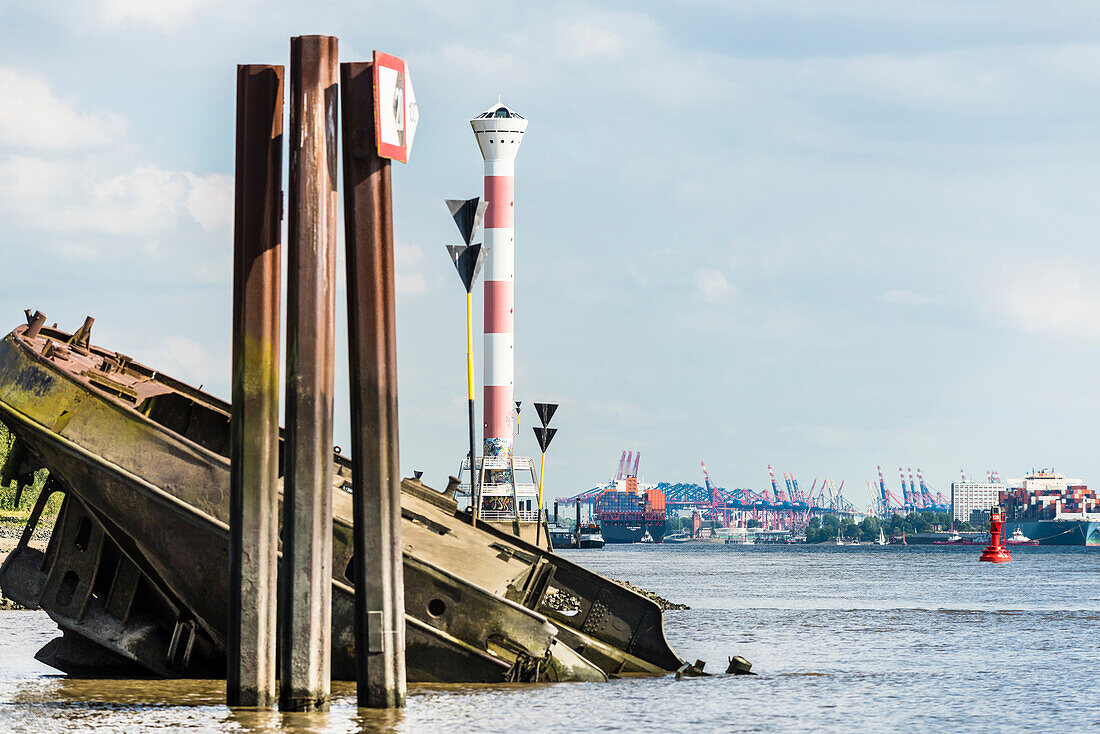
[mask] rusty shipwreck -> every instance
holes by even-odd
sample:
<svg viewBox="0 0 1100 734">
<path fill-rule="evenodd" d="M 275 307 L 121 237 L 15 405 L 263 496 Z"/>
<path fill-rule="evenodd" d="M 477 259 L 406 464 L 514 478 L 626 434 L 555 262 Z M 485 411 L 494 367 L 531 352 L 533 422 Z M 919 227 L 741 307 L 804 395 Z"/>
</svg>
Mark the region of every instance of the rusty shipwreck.
<svg viewBox="0 0 1100 734">
<path fill-rule="evenodd" d="M 90 320 L 74 334 L 47 327 L 39 314 L 0 340 L 0 419 L 17 439 L 1 474 L 17 478 L 44 466 L 50 474 L 18 546 L 0 570 L 3 594 L 27 607 L 45 609 L 63 632 L 39 651 L 37 658 L 65 673 L 224 677 L 227 618 L 229 482 L 229 404 L 119 354 L 90 344 Z M 410 681 L 469 682 L 601 680 L 617 676 L 665 674 L 685 666 L 665 641 L 661 611 L 654 602 L 513 535 L 474 522 L 449 494 L 406 478 L 402 498 L 408 675 Z M 354 656 L 350 463 L 337 453 L 333 479 L 333 678 L 354 680 Z M 59 491 L 65 497 L 49 544 L 44 553 L 27 545 L 48 496 Z"/>
</svg>

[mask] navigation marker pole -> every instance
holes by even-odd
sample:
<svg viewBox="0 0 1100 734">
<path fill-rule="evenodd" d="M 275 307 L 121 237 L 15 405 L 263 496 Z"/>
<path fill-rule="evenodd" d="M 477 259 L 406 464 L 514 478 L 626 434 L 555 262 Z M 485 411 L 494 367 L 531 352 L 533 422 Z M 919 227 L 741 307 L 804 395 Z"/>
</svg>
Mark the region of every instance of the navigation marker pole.
<svg viewBox="0 0 1100 734">
<path fill-rule="evenodd" d="M 536 546 L 539 545 L 541 529 L 543 522 L 543 478 L 545 467 L 545 454 L 557 430 L 556 428 L 550 428 L 549 424 L 558 406 L 557 404 L 535 403 L 534 406 L 542 424 L 541 428 L 533 427 L 541 452 L 541 464 L 539 476 L 538 497 L 538 522 L 536 528 Z"/>
<path fill-rule="evenodd" d="M 359 708 L 399 709 L 406 704 L 406 650 L 398 426 L 397 368 L 391 160 L 407 163 L 419 115 L 407 66 L 402 59 L 376 51 L 372 61 L 341 64 L 343 155 L 349 351 L 352 426 L 354 630 L 355 634 L 357 701 Z"/>
<path fill-rule="evenodd" d="M 466 245 L 447 245 L 447 249 L 466 291 L 466 333 L 467 349 L 466 354 L 468 393 L 470 484 L 472 518 L 476 526 L 480 503 L 479 483 L 477 479 L 475 440 L 475 391 L 473 363 L 472 310 L 472 289 L 486 257 L 487 249 L 480 244 L 471 244 L 479 228 L 489 202 L 481 202 L 478 196 L 468 200 L 444 200 Z"/>
</svg>

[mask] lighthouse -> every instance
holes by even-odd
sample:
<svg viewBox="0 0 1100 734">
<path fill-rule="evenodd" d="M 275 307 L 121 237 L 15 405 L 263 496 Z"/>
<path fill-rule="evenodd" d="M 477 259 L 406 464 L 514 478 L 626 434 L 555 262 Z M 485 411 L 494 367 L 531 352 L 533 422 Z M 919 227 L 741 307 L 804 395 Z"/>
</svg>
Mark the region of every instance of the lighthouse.
<svg viewBox="0 0 1100 734">
<path fill-rule="evenodd" d="M 484 226 L 484 243 L 488 251 L 485 267 L 484 296 L 484 379 L 483 422 L 484 456 L 511 460 L 514 431 L 514 186 L 514 161 L 527 126 L 527 120 L 501 103 L 499 102 L 470 121 L 484 161 L 484 200 L 488 203 Z"/>
</svg>

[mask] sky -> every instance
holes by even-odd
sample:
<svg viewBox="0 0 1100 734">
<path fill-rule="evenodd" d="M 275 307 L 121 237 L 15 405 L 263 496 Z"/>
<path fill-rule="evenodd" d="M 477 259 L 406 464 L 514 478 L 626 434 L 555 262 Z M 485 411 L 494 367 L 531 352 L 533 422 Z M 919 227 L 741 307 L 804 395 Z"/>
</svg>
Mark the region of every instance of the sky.
<svg viewBox="0 0 1100 734">
<path fill-rule="evenodd" d="M 254 2 L 250 0 L 95 0 L 41 3 L 0 0 L 0 254 L 6 273 L 0 315 L 14 328 L 28 307 L 71 330 L 93 314 L 93 340 L 226 399 L 229 381 L 235 68 L 240 63 L 287 63 L 291 35 L 338 35 L 341 61 L 367 60 L 375 48 L 407 59 L 421 115 L 410 163 L 394 167 L 401 466 L 440 488 L 456 472 L 466 446 L 464 298 L 444 246 L 458 239 L 442 200 L 480 195 L 482 163 L 468 120 L 501 98 L 530 121 L 516 164 L 516 398 L 525 402 L 517 454 L 536 454 L 530 402 L 559 402 L 545 478 L 548 496 L 568 496 L 609 479 L 623 450 L 639 451 L 645 481 L 701 482 L 700 460 L 720 487 L 763 487 L 768 467 L 796 474 L 803 486 L 828 475 L 861 507 L 878 464 L 895 485 L 899 466 L 918 468 L 945 495 L 961 471 L 1015 477 L 1042 465 L 1099 483 L 1097 369 L 1100 344 L 1100 6 L 1093 2 L 768 0 L 677 2 Z M 337 351 L 336 443 L 348 443 L 346 346 Z M 342 289 L 337 344 L 347 341 Z"/>
</svg>

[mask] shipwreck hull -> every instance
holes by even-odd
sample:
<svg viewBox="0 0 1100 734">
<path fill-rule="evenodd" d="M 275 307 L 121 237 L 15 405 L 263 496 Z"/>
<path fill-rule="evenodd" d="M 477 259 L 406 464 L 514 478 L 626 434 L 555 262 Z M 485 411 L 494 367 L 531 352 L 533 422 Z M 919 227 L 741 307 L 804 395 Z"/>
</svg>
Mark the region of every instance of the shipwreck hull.
<svg viewBox="0 0 1100 734">
<path fill-rule="evenodd" d="M 22 326 L 0 342 L 0 417 L 20 442 L 24 465 L 50 469 L 49 489 L 66 493 L 65 507 L 48 550 L 43 554 L 21 544 L 0 572 L 5 594 L 28 606 L 41 606 L 58 622 L 66 637 L 42 658 L 71 673 L 89 644 L 155 675 L 224 675 L 228 587 L 229 405 L 112 352 L 71 342 L 69 334 L 44 328 L 39 336 L 25 339 Z M 683 665 L 664 640 L 660 610 L 652 601 L 506 533 L 472 523 L 450 497 L 407 479 L 402 494 L 408 676 L 411 681 L 489 682 L 537 677 L 552 680 L 598 680 L 610 675 L 661 674 Z M 354 657 L 350 464 L 337 454 L 333 486 L 333 676 L 354 679 Z M 574 598 L 577 612 L 564 612 L 544 603 L 563 594 Z"/>
</svg>

